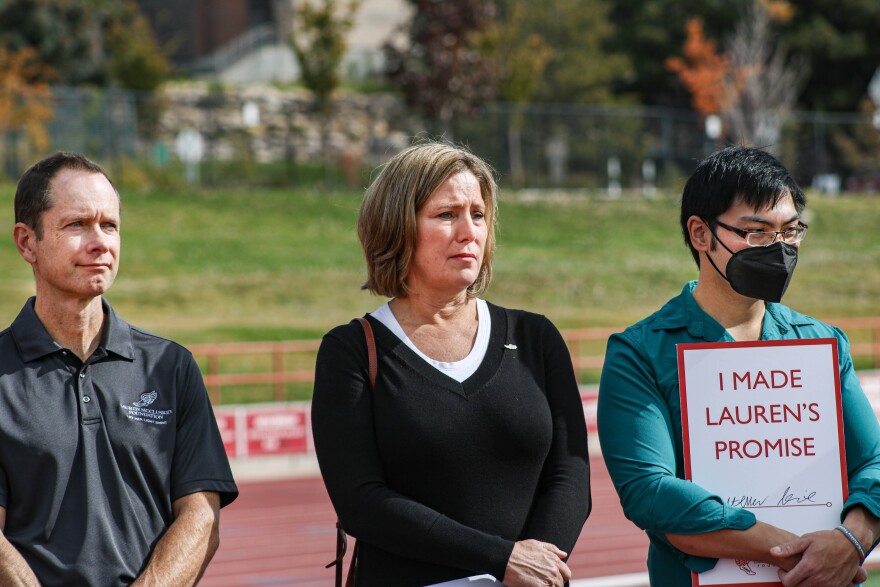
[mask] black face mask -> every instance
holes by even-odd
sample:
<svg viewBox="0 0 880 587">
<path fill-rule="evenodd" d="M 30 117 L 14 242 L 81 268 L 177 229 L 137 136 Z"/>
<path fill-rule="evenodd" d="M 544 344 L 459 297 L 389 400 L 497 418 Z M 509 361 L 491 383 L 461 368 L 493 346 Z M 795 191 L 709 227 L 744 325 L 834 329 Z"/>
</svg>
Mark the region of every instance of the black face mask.
<svg viewBox="0 0 880 587">
<path fill-rule="evenodd" d="M 707 255 L 711 264 L 721 276 L 725 278 L 736 292 L 744 296 L 772 302 L 779 302 L 787 289 L 797 263 L 798 248 L 780 241 L 765 247 L 749 247 L 734 253 L 716 237 L 719 243 L 732 254 L 728 262 L 725 275 L 718 269 L 711 257 Z"/>
</svg>

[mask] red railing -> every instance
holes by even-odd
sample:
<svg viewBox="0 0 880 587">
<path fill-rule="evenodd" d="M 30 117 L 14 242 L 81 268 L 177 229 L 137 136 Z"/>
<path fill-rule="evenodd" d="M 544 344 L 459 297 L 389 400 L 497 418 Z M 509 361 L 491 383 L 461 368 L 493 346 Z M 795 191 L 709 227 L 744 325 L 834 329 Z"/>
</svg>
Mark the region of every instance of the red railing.
<svg viewBox="0 0 880 587">
<path fill-rule="evenodd" d="M 864 318 L 846 318 L 829 320 L 828 323 L 841 328 L 850 338 L 851 346 L 850 353 L 855 358 L 867 358 L 871 368 L 880 368 L 880 317 L 866 317 Z"/>
<path fill-rule="evenodd" d="M 321 341 L 315 340 L 295 341 L 199 344 L 189 345 L 189 349 L 197 359 L 205 359 L 202 365 L 204 381 L 212 401 L 216 405 L 221 404 L 221 388 L 231 386 L 254 385 L 271 385 L 273 400 L 278 401 L 286 400 L 286 383 L 306 383 L 314 380 L 314 357 Z M 247 371 L 229 371 L 221 366 L 221 357 L 257 357 L 256 365 L 250 365 Z M 290 368 L 290 362 L 296 363 L 297 368 Z"/>
<path fill-rule="evenodd" d="M 222 404 L 221 389 L 225 387 L 261 385 L 271 387 L 271 399 L 275 401 L 287 400 L 287 383 L 310 383 L 314 377 L 314 362 L 320 341 L 316 340 L 295 341 L 203 344 L 195 344 L 188 347 L 201 364 L 205 382 L 214 405 Z M 580 375 L 591 374 L 595 376 L 601 369 L 604 359 L 605 343 L 611 334 L 620 332 L 623 328 L 587 328 L 561 331 L 571 352 L 574 368 Z M 880 317 L 834 319 L 827 322 L 845 330 L 851 341 L 851 354 L 863 367 L 880 368 Z"/>
</svg>

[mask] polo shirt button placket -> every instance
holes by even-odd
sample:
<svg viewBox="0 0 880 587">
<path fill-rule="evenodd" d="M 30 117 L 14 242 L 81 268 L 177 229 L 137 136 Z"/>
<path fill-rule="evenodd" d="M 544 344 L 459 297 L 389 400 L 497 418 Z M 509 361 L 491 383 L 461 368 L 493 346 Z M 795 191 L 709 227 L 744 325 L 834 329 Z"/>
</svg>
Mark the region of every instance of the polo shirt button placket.
<svg viewBox="0 0 880 587">
<path fill-rule="evenodd" d="M 100 419 L 99 409 L 96 403 L 91 401 L 93 400 L 88 393 L 86 382 L 87 369 L 84 365 L 78 375 L 78 388 L 81 399 L 83 420 L 89 420 L 94 421 Z"/>
</svg>

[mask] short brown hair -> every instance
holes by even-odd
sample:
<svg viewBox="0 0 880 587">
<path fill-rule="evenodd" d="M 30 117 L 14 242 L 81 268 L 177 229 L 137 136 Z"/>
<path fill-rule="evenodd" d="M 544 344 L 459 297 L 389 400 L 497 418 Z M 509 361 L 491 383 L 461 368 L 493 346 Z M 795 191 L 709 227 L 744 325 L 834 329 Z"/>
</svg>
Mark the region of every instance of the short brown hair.
<svg viewBox="0 0 880 587">
<path fill-rule="evenodd" d="M 375 294 L 391 297 L 405 297 L 410 293 L 406 282 L 417 241 L 416 215 L 427 200 L 444 182 L 457 173 L 469 171 L 477 178 L 486 210 L 485 215 L 488 231 L 482 263 L 477 279 L 467 289 L 468 297 L 476 297 L 488 288 L 492 275 L 491 263 L 495 246 L 495 222 L 497 214 L 497 187 L 493 171 L 487 163 L 463 147 L 437 142 L 425 142 L 407 148 L 390 159 L 366 191 L 361 205 L 357 230 L 367 264 L 367 280 L 363 287 Z"/>
<path fill-rule="evenodd" d="M 21 222 L 33 229 L 37 238 L 42 239 L 42 228 L 41 217 L 44 212 L 52 207 L 50 188 L 51 181 L 61 170 L 70 169 L 102 174 L 109 181 L 111 181 L 101 166 L 78 153 L 59 151 L 39 161 L 30 167 L 21 177 L 18 184 L 14 200 L 14 207 L 15 223 Z"/>
</svg>

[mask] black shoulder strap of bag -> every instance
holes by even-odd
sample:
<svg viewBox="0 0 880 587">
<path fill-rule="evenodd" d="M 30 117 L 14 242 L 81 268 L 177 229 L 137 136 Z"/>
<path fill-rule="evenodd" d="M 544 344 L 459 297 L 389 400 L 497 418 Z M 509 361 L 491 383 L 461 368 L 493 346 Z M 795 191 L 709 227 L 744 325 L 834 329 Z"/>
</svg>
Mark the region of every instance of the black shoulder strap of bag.
<svg viewBox="0 0 880 587">
<path fill-rule="evenodd" d="M 375 341 L 371 325 L 366 318 L 358 318 L 364 331 L 368 355 L 368 367 L 370 391 L 374 393 L 377 374 L 377 355 Z M 340 520 L 336 520 L 337 536 L 336 559 L 324 567 L 336 566 L 335 577 L 335 587 L 343 587 L 342 581 L 343 561 L 347 546 L 347 537 Z M 356 567 L 358 546 L 356 541 L 352 553 L 352 559 L 345 583 L 345 587 L 352 587 Z"/>
</svg>

